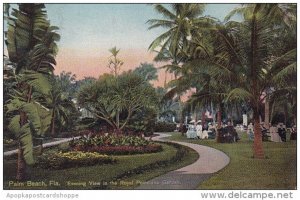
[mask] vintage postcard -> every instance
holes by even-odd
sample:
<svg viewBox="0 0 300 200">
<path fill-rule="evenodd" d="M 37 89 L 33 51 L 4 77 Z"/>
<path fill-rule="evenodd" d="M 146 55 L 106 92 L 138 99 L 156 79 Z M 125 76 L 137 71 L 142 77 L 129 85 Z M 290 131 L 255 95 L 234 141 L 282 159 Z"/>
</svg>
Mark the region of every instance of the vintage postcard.
<svg viewBox="0 0 300 200">
<path fill-rule="evenodd" d="M 297 3 L 242 3 L 141 3 L 137 4 L 123 3 L 114 4 L 88 3 L 3 3 L 3 190 L 212 190 L 285 190 L 280 193 L 267 193 L 269 199 L 292 198 L 290 190 L 297 190 Z M 231 197 L 226 194 L 218 198 L 252 198 L 250 193 L 233 193 Z"/>
</svg>

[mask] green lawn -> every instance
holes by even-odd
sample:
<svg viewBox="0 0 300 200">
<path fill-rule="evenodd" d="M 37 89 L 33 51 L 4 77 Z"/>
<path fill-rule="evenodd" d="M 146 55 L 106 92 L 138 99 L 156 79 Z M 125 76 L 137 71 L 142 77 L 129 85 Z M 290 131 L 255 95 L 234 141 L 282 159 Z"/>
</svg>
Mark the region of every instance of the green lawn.
<svg viewBox="0 0 300 200">
<path fill-rule="evenodd" d="M 248 141 L 247 137 L 245 133 L 241 134 L 242 140 L 237 143 L 227 144 L 219 144 L 212 140 L 197 140 L 184 138 L 178 133 L 172 133 L 172 137 L 170 139 L 174 140 L 194 143 L 209 146 L 220 150 L 226 153 L 231 158 L 229 165 L 215 174 L 215 175 L 208 180 L 202 183 L 199 187 L 199 189 L 296 189 L 296 166 L 297 162 L 296 153 L 296 141 L 290 141 L 283 143 L 264 142 L 264 148 L 266 159 L 261 160 L 253 159 L 252 156 L 252 142 Z"/>
<path fill-rule="evenodd" d="M 47 186 L 27 186 L 27 182 L 24 182 L 25 186 L 9 186 L 9 182 L 14 180 L 16 169 L 16 159 L 4 159 L 4 188 L 7 189 L 99 189 L 103 188 L 103 184 L 107 183 L 109 185 L 108 189 L 128 189 L 133 188 L 132 183 L 137 184 L 170 171 L 192 163 L 198 158 L 198 154 L 189 148 L 188 153 L 181 161 L 164 167 L 158 166 L 150 170 L 145 171 L 141 174 L 128 174 L 127 176 L 123 176 L 120 181 L 112 181 L 118 176 L 136 168 L 144 166 L 160 161 L 168 160 L 176 155 L 178 149 L 169 145 L 163 144 L 163 152 L 139 155 L 115 156 L 119 162 L 115 164 L 98 165 L 86 167 L 73 168 L 61 170 L 48 170 L 36 168 L 29 169 L 30 178 L 28 180 L 39 183 L 43 180 Z M 50 181 L 58 182 L 60 186 L 49 185 Z M 50 149 L 46 151 L 55 151 L 58 149 Z M 72 183 L 72 185 L 67 185 L 69 180 L 69 184 Z M 94 181 L 94 185 L 90 183 Z M 101 182 L 101 186 L 97 185 Z M 78 183 L 78 186 L 73 185 Z"/>
</svg>

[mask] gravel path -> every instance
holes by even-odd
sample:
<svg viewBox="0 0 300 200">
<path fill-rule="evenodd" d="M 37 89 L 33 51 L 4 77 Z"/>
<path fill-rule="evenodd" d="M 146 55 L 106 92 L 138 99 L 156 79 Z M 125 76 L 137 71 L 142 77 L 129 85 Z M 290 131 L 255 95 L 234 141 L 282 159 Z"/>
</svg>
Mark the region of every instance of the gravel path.
<svg viewBox="0 0 300 200">
<path fill-rule="evenodd" d="M 164 139 L 172 135 L 167 134 L 159 133 L 159 136 L 151 138 L 154 141 L 167 141 L 180 144 L 191 148 L 195 150 L 199 155 L 199 159 L 195 162 L 189 165 L 179 169 L 169 172 L 166 174 L 157 177 L 142 184 L 135 189 L 196 189 L 200 183 L 206 180 L 212 176 L 216 172 L 224 168 L 230 162 L 230 158 L 223 152 L 210 147 L 205 146 L 196 144 L 168 140 Z"/>
<path fill-rule="evenodd" d="M 43 148 L 45 148 L 58 145 L 62 143 L 67 142 L 73 140 L 73 138 L 63 138 L 57 141 L 50 142 L 43 144 Z M 16 154 L 17 154 L 18 150 L 19 149 L 17 149 L 13 150 L 4 152 L 4 156 L 10 156 Z M 74 137 L 75 139 L 80 138 L 80 136 L 76 137 Z"/>
</svg>

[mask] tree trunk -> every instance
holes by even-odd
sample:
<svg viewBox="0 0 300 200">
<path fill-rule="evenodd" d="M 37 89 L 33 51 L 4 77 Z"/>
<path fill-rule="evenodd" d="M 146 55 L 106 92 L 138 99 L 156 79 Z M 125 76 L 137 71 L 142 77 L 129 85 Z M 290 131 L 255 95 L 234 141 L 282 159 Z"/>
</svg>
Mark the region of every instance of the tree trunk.
<svg viewBox="0 0 300 200">
<path fill-rule="evenodd" d="M 23 151 L 21 143 L 21 141 L 19 141 L 18 154 L 17 163 L 17 167 L 16 180 L 21 181 L 25 179 L 26 173 L 26 163 L 24 159 Z M 20 125 L 21 127 L 26 124 L 27 120 L 27 116 L 25 112 L 21 111 L 20 112 Z"/>
<path fill-rule="evenodd" d="M 273 116 L 275 108 L 275 99 L 272 104 L 270 115 L 269 123 L 272 123 Z"/>
<path fill-rule="evenodd" d="M 116 112 L 116 133 L 117 135 L 120 134 L 121 130 L 120 129 L 120 113 L 118 109 Z"/>
<path fill-rule="evenodd" d="M 222 115 L 221 110 L 221 104 L 218 105 L 217 118 L 218 126 L 216 128 L 216 142 L 218 143 L 222 142 L 221 141 L 219 130 L 221 127 L 222 120 L 221 117 L 221 113 Z"/>
<path fill-rule="evenodd" d="M 52 117 L 51 130 L 51 135 L 54 136 L 55 134 L 55 113 L 53 109 L 52 113 Z"/>
<path fill-rule="evenodd" d="M 287 125 L 288 117 L 288 107 L 286 103 L 284 106 L 284 120 L 285 118 L 284 124 Z"/>
<path fill-rule="evenodd" d="M 179 119 L 180 117 L 179 122 L 179 128 L 181 132 L 181 134 L 183 137 L 185 133 L 183 127 L 184 121 L 184 117 L 183 108 L 182 104 L 180 100 L 180 96 L 179 98 Z"/>
<path fill-rule="evenodd" d="M 18 153 L 17 166 L 17 170 L 16 179 L 17 181 L 21 181 L 25 179 L 26 173 L 26 165 L 23 154 L 23 150 L 21 146 L 21 144 L 19 144 Z"/>
<path fill-rule="evenodd" d="M 234 124 L 233 121 L 233 106 L 231 104 L 230 108 L 231 118 L 230 116 L 230 121 L 232 125 Z"/>
<path fill-rule="evenodd" d="M 211 115 L 213 118 L 213 124 L 215 124 L 215 115 L 212 101 L 211 103 Z"/>
<path fill-rule="evenodd" d="M 264 112 L 265 116 L 264 123 L 265 128 L 269 129 L 270 127 L 269 128 L 270 116 L 270 105 L 268 95 L 265 100 L 265 114 Z"/>
<path fill-rule="evenodd" d="M 254 145 L 253 143 L 254 158 L 263 159 L 264 157 L 263 144 L 262 139 L 262 135 L 259 122 L 259 112 L 256 110 L 255 109 L 253 114 L 254 122 Z"/>
<path fill-rule="evenodd" d="M 206 120 L 205 113 L 205 109 L 202 111 L 201 122 L 202 127 L 204 127 L 205 123 L 205 118 Z"/>
<path fill-rule="evenodd" d="M 194 118 L 195 122 L 194 123 L 195 127 L 196 127 L 198 119 L 197 112 L 196 108 L 194 111 Z"/>
</svg>

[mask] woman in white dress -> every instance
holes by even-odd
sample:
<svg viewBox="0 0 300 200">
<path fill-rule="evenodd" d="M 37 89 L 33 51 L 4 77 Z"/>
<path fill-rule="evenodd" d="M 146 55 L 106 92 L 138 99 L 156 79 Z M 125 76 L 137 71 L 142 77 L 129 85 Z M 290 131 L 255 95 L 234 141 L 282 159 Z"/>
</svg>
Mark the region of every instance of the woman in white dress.
<svg viewBox="0 0 300 200">
<path fill-rule="evenodd" d="M 248 139 L 250 140 L 250 141 L 254 139 L 254 127 L 252 123 L 250 123 L 247 128 Z"/>
<path fill-rule="evenodd" d="M 274 142 L 282 142 L 281 138 L 278 133 L 278 128 L 272 124 L 272 126 L 270 128 L 270 136 L 271 136 L 270 140 Z"/>
<path fill-rule="evenodd" d="M 201 122 L 196 125 L 196 129 L 197 137 L 201 139 L 202 139 L 202 127 Z"/>
</svg>

